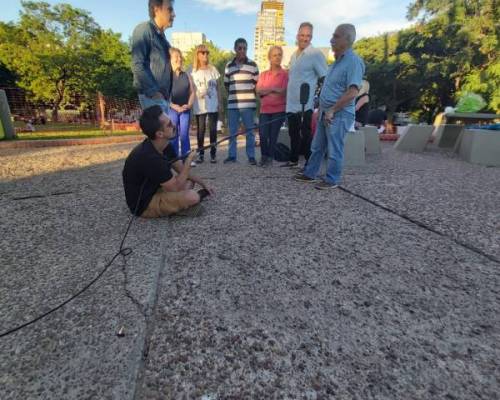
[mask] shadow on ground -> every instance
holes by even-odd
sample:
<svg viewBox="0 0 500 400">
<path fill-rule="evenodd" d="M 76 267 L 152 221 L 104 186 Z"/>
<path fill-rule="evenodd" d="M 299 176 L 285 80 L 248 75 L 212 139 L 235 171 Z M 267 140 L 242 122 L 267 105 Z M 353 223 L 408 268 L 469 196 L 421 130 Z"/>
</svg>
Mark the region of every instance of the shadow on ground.
<svg viewBox="0 0 500 400">
<path fill-rule="evenodd" d="M 345 187 L 391 210 L 394 214 L 341 190 L 321 192 L 290 179 L 292 172 L 275 166 L 264 170 L 248 166 L 242 158 L 237 165 L 204 164 L 195 170 L 215 185 L 218 197 L 206 203 L 206 214 L 196 219 L 176 218 L 135 222 L 126 243 L 135 251 L 125 260 L 120 257 L 98 283 L 73 302 L 43 320 L 0 341 L 0 393 L 2 399 L 34 398 L 69 399 L 95 398 L 132 399 L 304 399 L 494 399 L 500 388 L 498 377 L 500 328 L 499 319 L 498 210 L 500 186 L 499 170 L 465 164 L 443 153 L 401 154 L 386 146 L 382 155 L 369 158 L 366 166 L 346 169 Z M 37 315 L 64 300 L 94 277 L 116 252 L 129 215 L 124 203 L 121 182 L 121 160 L 112 163 L 0 183 L 2 282 L 0 286 L 0 332 Z M 34 199 L 12 200 L 32 194 L 67 193 Z M 126 335 L 120 338 L 115 334 L 122 326 Z"/>
</svg>

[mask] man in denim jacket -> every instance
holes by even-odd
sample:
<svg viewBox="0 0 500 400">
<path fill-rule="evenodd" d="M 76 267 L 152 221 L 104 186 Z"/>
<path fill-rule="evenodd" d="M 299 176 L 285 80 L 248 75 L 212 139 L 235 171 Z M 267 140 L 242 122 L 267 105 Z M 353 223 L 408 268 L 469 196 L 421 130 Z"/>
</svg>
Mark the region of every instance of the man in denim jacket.
<svg viewBox="0 0 500 400">
<path fill-rule="evenodd" d="M 154 105 L 160 105 L 167 113 L 170 95 L 172 78 L 172 72 L 169 53 L 170 45 L 165 36 L 164 30 L 172 26 L 175 15 L 173 7 L 174 0 L 149 0 L 149 10 L 150 20 L 139 24 L 134 30 L 131 41 L 132 53 L 132 70 L 134 78 L 134 87 L 138 90 L 139 96 L 139 100 L 143 109 L 150 107 Z"/>
</svg>

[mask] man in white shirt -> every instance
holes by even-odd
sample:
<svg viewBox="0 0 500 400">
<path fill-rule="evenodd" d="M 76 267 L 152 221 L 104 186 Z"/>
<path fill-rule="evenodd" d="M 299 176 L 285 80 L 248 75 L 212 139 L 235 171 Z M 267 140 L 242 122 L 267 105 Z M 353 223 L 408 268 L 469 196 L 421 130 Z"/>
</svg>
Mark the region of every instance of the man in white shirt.
<svg viewBox="0 0 500 400">
<path fill-rule="evenodd" d="M 310 147 L 312 138 L 311 131 L 311 119 L 314 107 L 313 103 L 314 99 L 314 95 L 325 76 L 327 72 L 327 63 L 323 54 L 319 49 L 315 49 L 311 44 L 313 32 L 313 25 L 307 21 L 300 24 L 297 36 L 297 49 L 291 57 L 289 69 L 289 80 L 287 90 L 287 103 L 286 107 L 291 145 L 291 150 L 290 161 L 284 165 L 293 168 L 298 167 L 299 155 L 303 154 L 307 162 L 310 155 Z M 302 117 L 302 106 L 300 103 L 300 88 L 303 83 L 309 84 L 309 97 L 304 109 L 304 114 Z"/>
</svg>

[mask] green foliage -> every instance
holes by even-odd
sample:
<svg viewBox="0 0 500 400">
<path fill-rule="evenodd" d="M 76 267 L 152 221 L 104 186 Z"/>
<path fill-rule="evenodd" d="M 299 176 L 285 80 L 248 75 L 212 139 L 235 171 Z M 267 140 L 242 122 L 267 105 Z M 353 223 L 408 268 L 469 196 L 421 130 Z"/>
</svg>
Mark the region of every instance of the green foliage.
<svg viewBox="0 0 500 400">
<path fill-rule="evenodd" d="M 375 104 L 386 104 L 390 111 L 410 111 L 418 118 L 431 121 L 434 115 L 448 106 L 455 105 L 460 95 L 468 91 L 480 94 L 487 100 L 489 111 L 498 112 L 500 101 L 500 67 L 498 59 L 498 11 L 494 0 L 479 0 L 473 1 L 417 0 L 409 6 L 408 18 L 419 20 L 414 27 L 386 35 L 360 40 L 356 45 L 356 50 L 364 58 L 367 65 L 367 78 L 371 84 L 370 93 Z"/>
<path fill-rule="evenodd" d="M 77 94 L 93 98 L 96 91 L 100 90 L 109 95 L 125 96 L 131 94 L 132 80 L 130 69 L 130 58 L 128 46 L 119 40 L 121 36 L 110 31 L 103 31 L 86 11 L 75 8 L 68 4 L 57 4 L 53 6 L 45 2 L 22 1 L 22 9 L 19 23 L 0 23 L 0 62 L 17 75 L 17 85 L 30 93 L 33 98 L 53 105 L 53 117 L 57 118 L 58 109 Z"/>
<path fill-rule="evenodd" d="M 0 87 L 7 87 L 15 85 L 16 80 L 17 76 L 2 63 L 0 61 Z"/>
</svg>

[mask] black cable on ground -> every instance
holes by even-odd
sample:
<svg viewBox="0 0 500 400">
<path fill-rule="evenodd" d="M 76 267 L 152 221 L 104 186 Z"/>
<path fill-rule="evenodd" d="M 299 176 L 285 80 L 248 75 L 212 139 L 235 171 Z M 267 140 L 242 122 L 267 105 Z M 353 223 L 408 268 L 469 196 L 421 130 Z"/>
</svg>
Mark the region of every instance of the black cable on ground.
<svg viewBox="0 0 500 400">
<path fill-rule="evenodd" d="M 37 199 L 44 198 L 52 196 L 58 196 L 72 194 L 74 193 L 70 191 L 65 191 L 67 192 L 57 192 L 44 195 L 33 195 L 22 197 L 18 197 L 11 199 L 14 200 L 20 200 Z"/>
<path fill-rule="evenodd" d="M 500 260 L 494 256 L 486 253 L 472 245 L 461 241 L 436 230 L 433 228 L 404 214 L 399 213 L 396 211 L 364 196 L 354 192 L 342 186 L 338 186 L 341 190 L 349 194 L 373 205 L 381 209 L 397 216 L 428 231 L 443 237 L 451 240 L 455 243 L 464 248 L 488 259 L 489 260 L 498 264 L 500 264 Z"/>
<path fill-rule="evenodd" d="M 10 329 L 0 334 L 0 338 L 5 337 L 33 324 L 58 310 L 78 297 L 86 291 L 100 279 L 113 263 L 119 255 L 126 257 L 132 253 L 132 249 L 123 247 L 133 221 L 136 217 L 135 215 L 138 207 L 144 186 L 144 183 L 141 188 L 135 212 L 130 219 L 125 233 L 120 244 L 119 250 L 105 266 L 99 274 L 79 291 L 66 300 L 55 307 L 33 319 L 16 327 Z"/>
<path fill-rule="evenodd" d="M 129 222 L 125 233 L 123 237 L 118 251 L 98 275 L 84 287 L 82 289 L 62 303 L 33 319 L 18 326 L 1 333 L 0 334 L 1 339 L 35 323 L 58 310 L 78 297 L 86 291 L 100 279 L 120 254 L 125 257 L 132 253 L 132 249 L 123 247 L 133 221 L 137 216 L 137 212 L 142 194 L 146 181 L 144 181 L 141 187 L 136 207 Z M 262 124 L 253 126 L 252 128 L 243 130 L 238 132 L 234 135 L 227 136 L 212 144 L 203 147 L 205 150 L 213 146 L 216 146 L 221 143 L 234 137 L 246 134 L 247 130 L 252 130 L 273 123 L 281 118 L 278 118 Z M 37 195 L 15 198 L 12 200 L 24 200 L 38 198 L 42 198 L 67 194 L 71 194 L 73 192 L 58 192 L 46 195 Z M 169 164 L 172 164 L 178 161 L 186 158 L 189 153 L 182 157 L 179 157 L 173 160 L 169 160 Z M 127 295 L 135 304 L 136 300 Z"/>
</svg>

